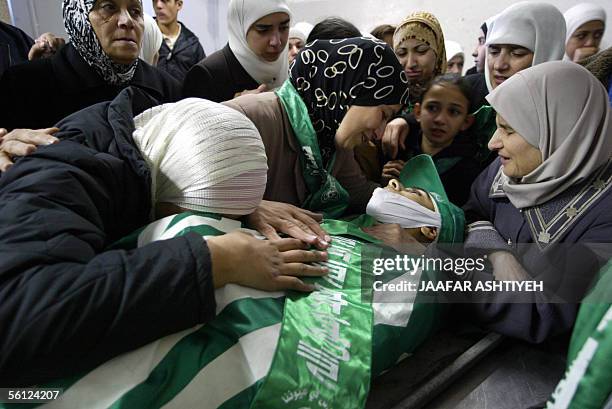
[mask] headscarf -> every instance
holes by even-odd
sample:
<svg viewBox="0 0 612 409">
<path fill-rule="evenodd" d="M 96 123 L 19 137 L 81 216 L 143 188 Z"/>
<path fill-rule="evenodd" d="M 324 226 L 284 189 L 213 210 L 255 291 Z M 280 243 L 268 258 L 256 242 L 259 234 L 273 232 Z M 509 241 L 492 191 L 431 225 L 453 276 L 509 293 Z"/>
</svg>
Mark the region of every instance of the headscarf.
<svg viewBox="0 0 612 409">
<path fill-rule="evenodd" d="M 156 22 L 149 14 L 144 14 L 144 33 L 140 53 L 140 58 L 153 66 L 155 55 L 158 53 L 163 41 L 163 35 Z"/>
<path fill-rule="evenodd" d="M 464 56 L 464 51 L 461 45 L 457 42 L 451 40 L 447 40 L 446 42 L 445 40 L 445 50 L 448 60 L 450 60 L 456 56 L 459 55 Z"/>
<path fill-rule="evenodd" d="M 323 160 L 325 165 L 335 150 L 335 134 L 339 125 L 350 106 L 373 106 L 399 104 L 404 104 L 408 97 L 407 79 L 402 67 L 390 47 L 380 40 L 368 38 L 351 38 L 336 40 L 316 40 L 306 45 L 291 65 L 289 79 L 306 105 L 313 126 L 316 133 Z"/>
<path fill-rule="evenodd" d="M 529 143 L 541 151 L 543 163 L 533 171 L 519 180 L 503 176 L 502 188 L 514 206 L 520 209 L 543 204 L 571 187 L 580 183 L 609 160 L 612 155 L 612 121 L 607 92 L 601 83 L 583 67 L 569 62 L 554 61 L 541 64 L 517 73 L 502 84 L 486 97 L 495 110 Z"/>
<path fill-rule="evenodd" d="M 172 203 L 187 209 L 222 214 L 244 215 L 252 213 L 260 203 L 265 190 L 267 178 L 267 160 L 264 147 L 259 133 L 253 124 L 242 114 L 226 106 L 202 99 L 191 98 L 175 103 L 162 105 L 146 111 L 134 119 L 136 129 L 133 134 L 134 140 L 150 168 L 152 179 L 153 205 L 160 202 Z"/>
<path fill-rule="evenodd" d="M 103 78 L 106 83 L 113 85 L 123 85 L 128 83 L 134 76 L 138 62 L 138 58 L 131 65 L 124 65 L 115 63 L 104 51 L 96 35 L 89 19 L 89 14 L 93 8 L 96 0 L 63 0 L 63 15 L 64 25 L 69 38 L 70 42 L 89 66 L 90 66 Z"/>
<path fill-rule="evenodd" d="M 566 25 L 566 32 L 565 45 L 577 29 L 585 23 L 598 20 L 603 22 L 605 28 L 606 18 L 607 18 L 605 9 L 601 6 L 590 3 L 580 3 L 567 10 L 564 14 Z M 569 55 L 565 58 L 569 60 Z"/>
<path fill-rule="evenodd" d="M 447 59 L 445 49 L 443 32 L 439 22 L 433 14 L 427 12 L 419 11 L 411 14 L 397 27 L 393 37 L 394 47 L 396 47 L 404 41 L 408 39 L 415 39 L 429 45 L 436 55 L 436 63 L 433 75 L 434 77 L 446 72 Z"/>
<path fill-rule="evenodd" d="M 303 41 L 305 44 L 308 37 L 314 26 L 312 24 L 305 22 L 299 22 L 292 27 L 291 28 L 289 34 L 289 38 L 298 38 Z"/>
<path fill-rule="evenodd" d="M 563 41 L 565 37 L 565 21 L 560 11 L 553 5 L 546 3 L 535 3 L 523 1 L 512 5 L 496 16 L 488 28 L 488 33 L 486 43 L 487 47 L 494 44 L 509 44 L 521 46 L 530 50 L 534 53 L 532 66 L 548 61 L 559 60 L 563 57 L 565 48 Z M 492 88 L 488 66 L 488 51 L 485 60 L 485 71 L 486 83 L 490 92 Z"/>
<path fill-rule="evenodd" d="M 271 62 L 261 59 L 250 49 L 246 38 L 249 28 L 258 20 L 270 14 L 281 12 L 291 17 L 291 13 L 286 0 L 231 0 L 228 9 L 228 26 L 229 46 L 241 65 L 258 84 L 268 84 L 271 89 L 277 88 L 287 79 L 288 63 L 287 46 L 275 62 Z"/>
</svg>

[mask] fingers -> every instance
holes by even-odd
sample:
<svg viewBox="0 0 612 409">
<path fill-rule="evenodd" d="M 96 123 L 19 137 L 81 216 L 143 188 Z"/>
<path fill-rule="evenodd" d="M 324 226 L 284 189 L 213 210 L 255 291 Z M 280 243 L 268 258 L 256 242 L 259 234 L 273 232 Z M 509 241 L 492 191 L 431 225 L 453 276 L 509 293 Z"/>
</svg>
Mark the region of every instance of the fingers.
<svg viewBox="0 0 612 409">
<path fill-rule="evenodd" d="M 8 132 L 5 128 L 0 128 L 0 138 L 4 137 Z"/>
<path fill-rule="evenodd" d="M 324 262 L 328 260 L 328 253 L 320 251 L 300 250 L 289 250 L 287 251 L 281 252 L 281 257 L 285 263 L 307 263 Z"/>
<path fill-rule="evenodd" d="M 292 250 L 297 250 L 299 249 L 304 250 L 308 249 L 309 245 L 300 240 L 293 238 L 283 238 L 272 242 L 278 249 L 278 250 L 282 252 L 286 252 Z"/>
<path fill-rule="evenodd" d="M 10 158 L 6 153 L 2 152 L 0 152 L 0 172 L 4 172 L 8 170 L 13 164 L 12 160 Z"/>
<path fill-rule="evenodd" d="M 252 227 L 269 240 L 274 241 L 282 240 L 277 233 L 276 229 L 269 224 L 262 222 L 255 221 L 250 223 Z"/>
<path fill-rule="evenodd" d="M 49 128 L 37 130 L 25 129 L 16 129 L 5 135 L 3 138 L 4 141 L 10 140 L 19 141 L 27 144 L 40 145 L 47 145 L 53 143 L 57 143 L 59 140 L 52 135 L 58 132 L 59 128 L 52 127 L 54 128 Z"/>
<path fill-rule="evenodd" d="M 5 155 L 20 156 L 24 156 L 28 155 L 32 153 L 37 149 L 35 145 L 15 140 L 5 140 L 2 144 L 2 150 Z"/>
<path fill-rule="evenodd" d="M 329 271 L 327 267 L 315 266 L 302 263 L 289 263 L 282 266 L 281 265 L 280 272 L 281 275 L 289 276 L 293 276 L 318 277 L 327 275 Z"/>
<path fill-rule="evenodd" d="M 331 241 L 331 237 L 327 233 L 326 231 L 322 229 L 318 221 L 311 217 L 308 213 L 319 216 L 322 221 L 322 216 L 315 213 L 299 210 L 295 213 L 295 217 L 299 220 L 304 224 L 317 236 L 319 243 L 316 245 L 321 248 L 327 248 Z"/>
<path fill-rule="evenodd" d="M 382 139 L 382 143 L 383 153 L 389 157 L 393 159 L 397 156 L 398 150 L 398 139 L 397 132 L 392 124 L 387 124 Z"/>
<path fill-rule="evenodd" d="M 311 292 L 315 290 L 315 286 L 311 284 L 307 284 L 302 281 L 296 277 L 290 276 L 280 276 L 275 279 L 275 286 L 277 290 L 292 290 L 304 292 Z"/>
</svg>

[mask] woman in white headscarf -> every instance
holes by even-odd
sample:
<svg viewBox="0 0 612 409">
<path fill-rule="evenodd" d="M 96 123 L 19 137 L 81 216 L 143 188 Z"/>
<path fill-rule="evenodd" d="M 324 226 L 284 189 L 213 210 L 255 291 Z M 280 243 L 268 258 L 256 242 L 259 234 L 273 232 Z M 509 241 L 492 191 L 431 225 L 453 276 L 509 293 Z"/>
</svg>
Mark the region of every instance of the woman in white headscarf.
<svg viewBox="0 0 612 409">
<path fill-rule="evenodd" d="M 218 102 L 227 101 L 247 91 L 262 92 L 280 87 L 288 76 L 287 44 L 289 32 L 291 13 L 286 0 L 230 0 L 227 17 L 229 42 L 223 49 L 212 54 L 193 67 L 186 76 L 183 88 L 183 96 L 203 98 Z"/>
<path fill-rule="evenodd" d="M 163 41 L 163 35 L 156 22 L 151 16 L 145 13 L 144 16 L 144 34 L 143 36 L 140 54 L 140 58 L 152 66 L 156 66 L 159 56 L 159 50 Z"/>
<path fill-rule="evenodd" d="M 490 91 L 521 70 L 548 61 L 560 60 L 563 56 L 565 32 L 565 21 L 560 11 L 555 6 L 545 3 L 520 2 L 507 8 L 495 18 L 488 30 L 486 42 L 487 50 L 485 68 L 485 74 L 487 86 Z"/>
<path fill-rule="evenodd" d="M 308 291 L 313 289 L 294 276 L 298 274 L 324 275 L 324 268 L 300 264 L 306 261 L 324 261 L 326 253 L 301 251 L 304 245 L 298 240 L 263 241 L 239 232 L 206 239 L 194 232 L 134 249 L 119 239 L 151 221 L 153 214 L 160 216 L 186 211 L 212 212 L 234 218 L 252 213 L 260 204 L 266 185 L 268 167 L 265 149 L 257 129 L 246 117 L 230 108 L 209 101 L 189 99 L 148 110 L 134 119 L 134 114 L 153 103 L 146 93 L 130 87 L 109 103 L 92 106 L 65 119 L 59 126 L 59 143 L 39 148 L 35 153 L 19 161 L 0 179 L 0 333 L 0 383 L 34 384 L 90 369 L 111 358 L 161 337 L 211 320 L 216 316 L 214 289 L 233 283 L 266 290 L 290 289 Z"/>
<path fill-rule="evenodd" d="M 312 24 L 305 22 L 299 22 L 290 28 L 288 43 L 288 62 L 291 63 L 300 50 L 305 46 L 308 37 L 314 26 Z"/>
<path fill-rule="evenodd" d="M 599 51 L 599 47 L 605 31 L 606 19 L 606 13 L 603 7 L 590 3 L 580 3 L 571 8 L 564 13 L 566 24 L 565 59 L 576 62 L 595 54 Z"/>
<path fill-rule="evenodd" d="M 494 279 L 525 282 L 534 279 L 543 282 L 544 291 L 508 293 L 501 293 L 477 301 L 491 304 L 474 304 L 475 317 L 495 331 L 537 342 L 570 329 L 576 316 L 576 303 L 580 302 L 593 276 L 611 255 L 589 249 L 596 243 L 609 243 L 612 236 L 612 114 L 608 105 L 607 93 L 601 83 L 584 68 L 572 63 L 558 61 L 546 63 L 521 71 L 493 91 L 487 98 L 497 113 L 498 129 L 488 145 L 499 156 L 473 184 L 470 199 L 464 208 L 469 224 L 466 247 L 483 251 L 494 264 Z M 485 280 L 487 275 L 479 275 L 476 279 Z"/>
</svg>

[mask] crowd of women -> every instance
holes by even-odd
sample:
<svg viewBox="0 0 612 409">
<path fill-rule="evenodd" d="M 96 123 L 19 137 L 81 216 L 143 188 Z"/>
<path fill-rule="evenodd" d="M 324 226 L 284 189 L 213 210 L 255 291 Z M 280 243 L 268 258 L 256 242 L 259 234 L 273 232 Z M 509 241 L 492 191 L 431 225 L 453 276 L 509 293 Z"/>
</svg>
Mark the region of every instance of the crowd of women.
<svg viewBox="0 0 612 409">
<path fill-rule="evenodd" d="M 461 307 L 476 324 L 536 343 L 571 330 L 584 295 L 611 252 L 590 250 L 589 245 L 609 243 L 612 236 L 612 67 L 609 50 L 598 51 L 607 20 L 604 9 L 582 3 L 563 13 L 545 2 L 518 2 L 485 21 L 475 54 L 476 73 L 461 77 L 462 51 L 446 42 L 440 22 L 428 11 L 411 12 L 397 27 L 382 26 L 370 37 L 342 18 L 332 17 L 313 26 L 297 22 L 285 0 L 230 0 L 228 12 L 228 44 L 191 68 L 182 85 L 142 59 L 144 20 L 141 0 L 63 0 L 63 18 L 69 41 L 52 56 L 8 67 L 0 80 L 0 214 L 0 381 L 26 385 L 77 373 L 161 337 L 215 318 L 215 289 L 231 282 L 263 290 L 313 291 L 299 276 L 324 276 L 330 237 L 318 222 L 368 213 L 378 222 L 365 231 L 386 244 L 443 240 L 444 215 L 427 191 L 397 184 L 407 162 L 419 155 L 430 155 L 451 202 L 464 208 L 467 229 L 458 237 L 471 252 L 489 258 L 492 271 L 460 279 L 543 280 L 566 302 L 552 301 L 542 292 L 515 300 L 506 292 Z M 127 251 L 110 245 L 153 220 L 188 210 L 240 218 L 270 240 L 260 240 L 241 232 L 205 239 L 193 233 Z M 560 257 L 562 251 L 579 247 L 577 254 Z"/>
</svg>

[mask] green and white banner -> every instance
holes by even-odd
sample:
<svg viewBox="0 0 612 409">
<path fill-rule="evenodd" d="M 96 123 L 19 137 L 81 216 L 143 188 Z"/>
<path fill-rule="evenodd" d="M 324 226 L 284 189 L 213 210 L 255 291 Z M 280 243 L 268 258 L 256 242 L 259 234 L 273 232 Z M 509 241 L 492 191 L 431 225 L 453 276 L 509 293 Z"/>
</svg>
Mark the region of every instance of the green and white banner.
<svg viewBox="0 0 612 409">
<path fill-rule="evenodd" d="M 439 325 L 442 306 L 430 303 L 418 304 L 412 299 L 399 303 L 364 302 L 362 298 L 362 269 L 361 250 L 371 238 L 348 222 L 328 221 L 323 226 L 333 237 L 326 266 L 331 270 L 327 277 L 312 279 L 320 289 L 310 294 L 266 292 L 235 285 L 228 285 L 216 291 L 217 315 L 212 322 L 173 334 L 115 358 L 84 374 L 41 386 L 63 388 L 64 392 L 58 400 L 42 405 L 16 405 L 0 404 L 0 408 L 16 407 L 120 409 L 187 408 L 358 408 L 363 407 L 372 377 L 391 366 L 402 356 L 410 352 L 431 334 Z M 206 237 L 238 230 L 257 234 L 241 227 L 240 222 L 207 214 L 184 213 L 157 221 L 122 241 L 122 245 L 144 245 L 152 241 L 166 239 L 193 232 Z"/>
</svg>

